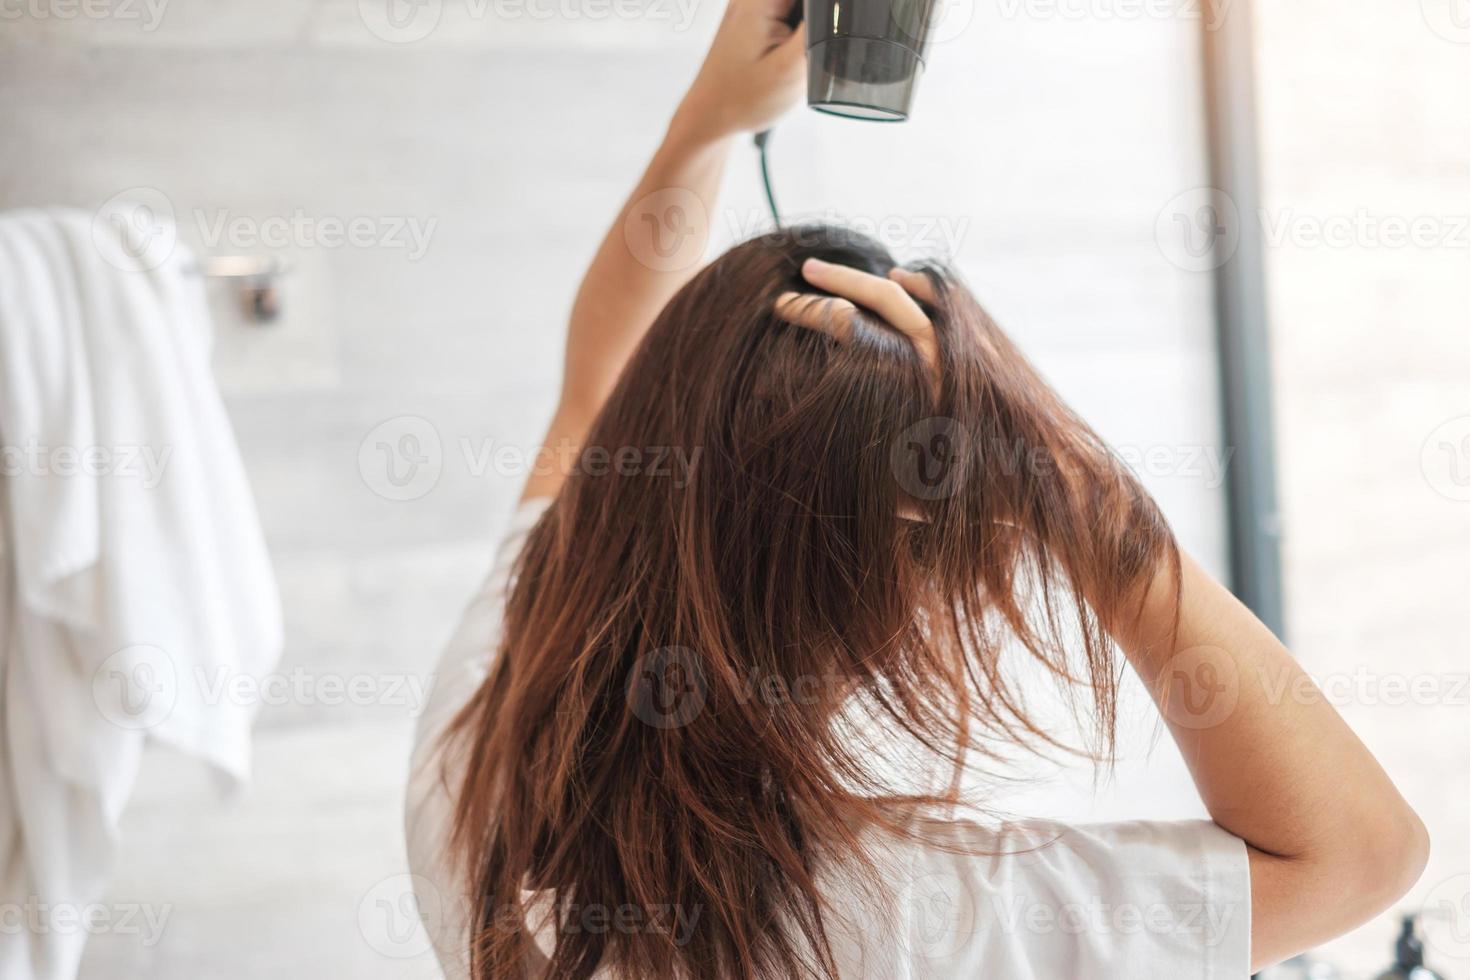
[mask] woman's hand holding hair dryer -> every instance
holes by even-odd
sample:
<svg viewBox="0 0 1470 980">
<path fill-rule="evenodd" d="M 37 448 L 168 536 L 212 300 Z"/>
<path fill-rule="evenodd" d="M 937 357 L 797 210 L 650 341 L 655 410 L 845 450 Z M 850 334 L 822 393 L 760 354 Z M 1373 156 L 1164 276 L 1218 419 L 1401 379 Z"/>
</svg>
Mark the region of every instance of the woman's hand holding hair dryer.
<svg viewBox="0 0 1470 980">
<path fill-rule="evenodd" d="M 700 71 L 676 113 L 675 127 L 704 138 L 721 138 L 743 132 L 761 131 L 771 126 L 800 100 L 806 82 L 806 25 L 791 28 L 784 20 L 795 0 L 730 0 L 721 24 Z"/>
</svg>

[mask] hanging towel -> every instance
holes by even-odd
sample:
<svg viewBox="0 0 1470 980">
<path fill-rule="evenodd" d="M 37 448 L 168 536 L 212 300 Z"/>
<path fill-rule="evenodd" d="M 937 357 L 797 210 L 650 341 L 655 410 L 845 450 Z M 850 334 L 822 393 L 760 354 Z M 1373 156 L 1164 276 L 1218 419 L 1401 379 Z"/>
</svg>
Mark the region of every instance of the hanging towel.
<svg viewBox="0 0 1470 980">
<path fill-rule="evenodd" d="M 247 478 L 209 365 L 211 332 L 200 280 L 186 272 L 193 260 L 183 247 L 141 249 L 126 237 L 127 226 L 69 210 L 23 210 L 0 215 L 0 672 L 0 905 L 23 910 L 25 928 L 0 930 L 0 977 L 13 980 L 73 980 L 81 959 L 87 930 L 48 924 L 48 916 L 78 916 L 101 897 L 122 814 L 147 740 L 156 739 L 205 760 L 236 784 L 249 777 L 252 704 L 231 695 L 230 678 L 259 678 L 274 669 L 282 644 L 279 599 Z M 152 234 L 173 235 L 152 215 Z"/>
</svg>

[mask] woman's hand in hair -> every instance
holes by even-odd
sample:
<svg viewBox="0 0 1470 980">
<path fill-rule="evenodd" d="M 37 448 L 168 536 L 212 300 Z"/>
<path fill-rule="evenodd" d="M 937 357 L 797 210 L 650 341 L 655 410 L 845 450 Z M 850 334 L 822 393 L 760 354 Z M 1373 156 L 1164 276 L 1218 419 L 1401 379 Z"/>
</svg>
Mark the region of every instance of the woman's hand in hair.
<svg viewBox="0 0 1470 980">
<path fill-rule="evenodd" d="M 788 292 L 779 296 L 774 310 L 778 316 L 794 324 L 827 333 L 844 342 L 850 334 L 853 317 L 860 306 L 876 315 L 911 342 L 929 370 L 936 396 L 940 385 L 939 351 L 933 324 L 919 303 L 934 305 L 936 298 L 932 282 L 922 273 L 894 267 L 886 279 L 857 269 L 812 258 L 803 262 L 802 273 L 807 283 L 834 295 L 826 296 Z"/>
<path fill-rule="evenodd" d="M 744 131 L 758 131 L 769 127 L 798 101 L 804 91 L 806 34 L 804 23 L 794 30 L 784 22 L 794 0 L 730 0 L 721 24 L 701 68 L 676 114 L 675 126 L 708 139 L 717 139 Z"/>
</svg>

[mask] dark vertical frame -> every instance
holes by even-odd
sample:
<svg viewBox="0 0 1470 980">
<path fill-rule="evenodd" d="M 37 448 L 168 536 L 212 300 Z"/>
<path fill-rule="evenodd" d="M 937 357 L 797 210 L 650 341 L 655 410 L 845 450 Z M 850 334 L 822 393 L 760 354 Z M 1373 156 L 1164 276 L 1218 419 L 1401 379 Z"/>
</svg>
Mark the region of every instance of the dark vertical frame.
<svg viewBox="0 0 1470 980">
<path fill-rule="evenodd" d="M 1259 233 L 1260 185 L 1258 167 L 1253 56 L 1253 21 L 1251 0 L 1206 0 L 1202 17 L 1203 79 L 1211 183 L 1235 204 L 1238 226 L 1234 250 L 1215 268 L 1214 294 L 1225 445 L 1233 450 L 1227 470 L 1231 578 L 1233 591 L 1280 637 L 1285 632 L 1280 553 L 1281 524 L 1276 487 L 1275 446 L 1263 244 Z"/>
</svg>

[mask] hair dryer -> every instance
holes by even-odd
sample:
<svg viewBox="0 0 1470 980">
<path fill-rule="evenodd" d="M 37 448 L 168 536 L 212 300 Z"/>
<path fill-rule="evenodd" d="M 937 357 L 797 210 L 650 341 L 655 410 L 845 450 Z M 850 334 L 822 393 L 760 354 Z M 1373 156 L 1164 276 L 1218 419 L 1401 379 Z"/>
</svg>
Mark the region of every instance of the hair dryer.
<svg viewBox="0 0 1470 980">
<path fill-rule="evenodd" d="M 878 121 L 899 122 L 907 120 L 921 71 L 930 27 L 940 0 L 795 0 L 785 20 L 793 29 L 805 19 L 807 24 L 808 105 L 817 110 L 844 117 Z M 778 228 L 782 224 L 770 178 L 767 151 L 770 130 L 755 133 L 763 185 L 772 216 Z"/>
<path fill-rule="evenodd" d="M 927 37 L 939 0 L 797 0 L 788 21 L 794 27 L 804 16 L 807 23 L 808 105 L 820 111 L 851 118 L 881 121 L 905 121 L 923 68 Z"/>
</svg>

